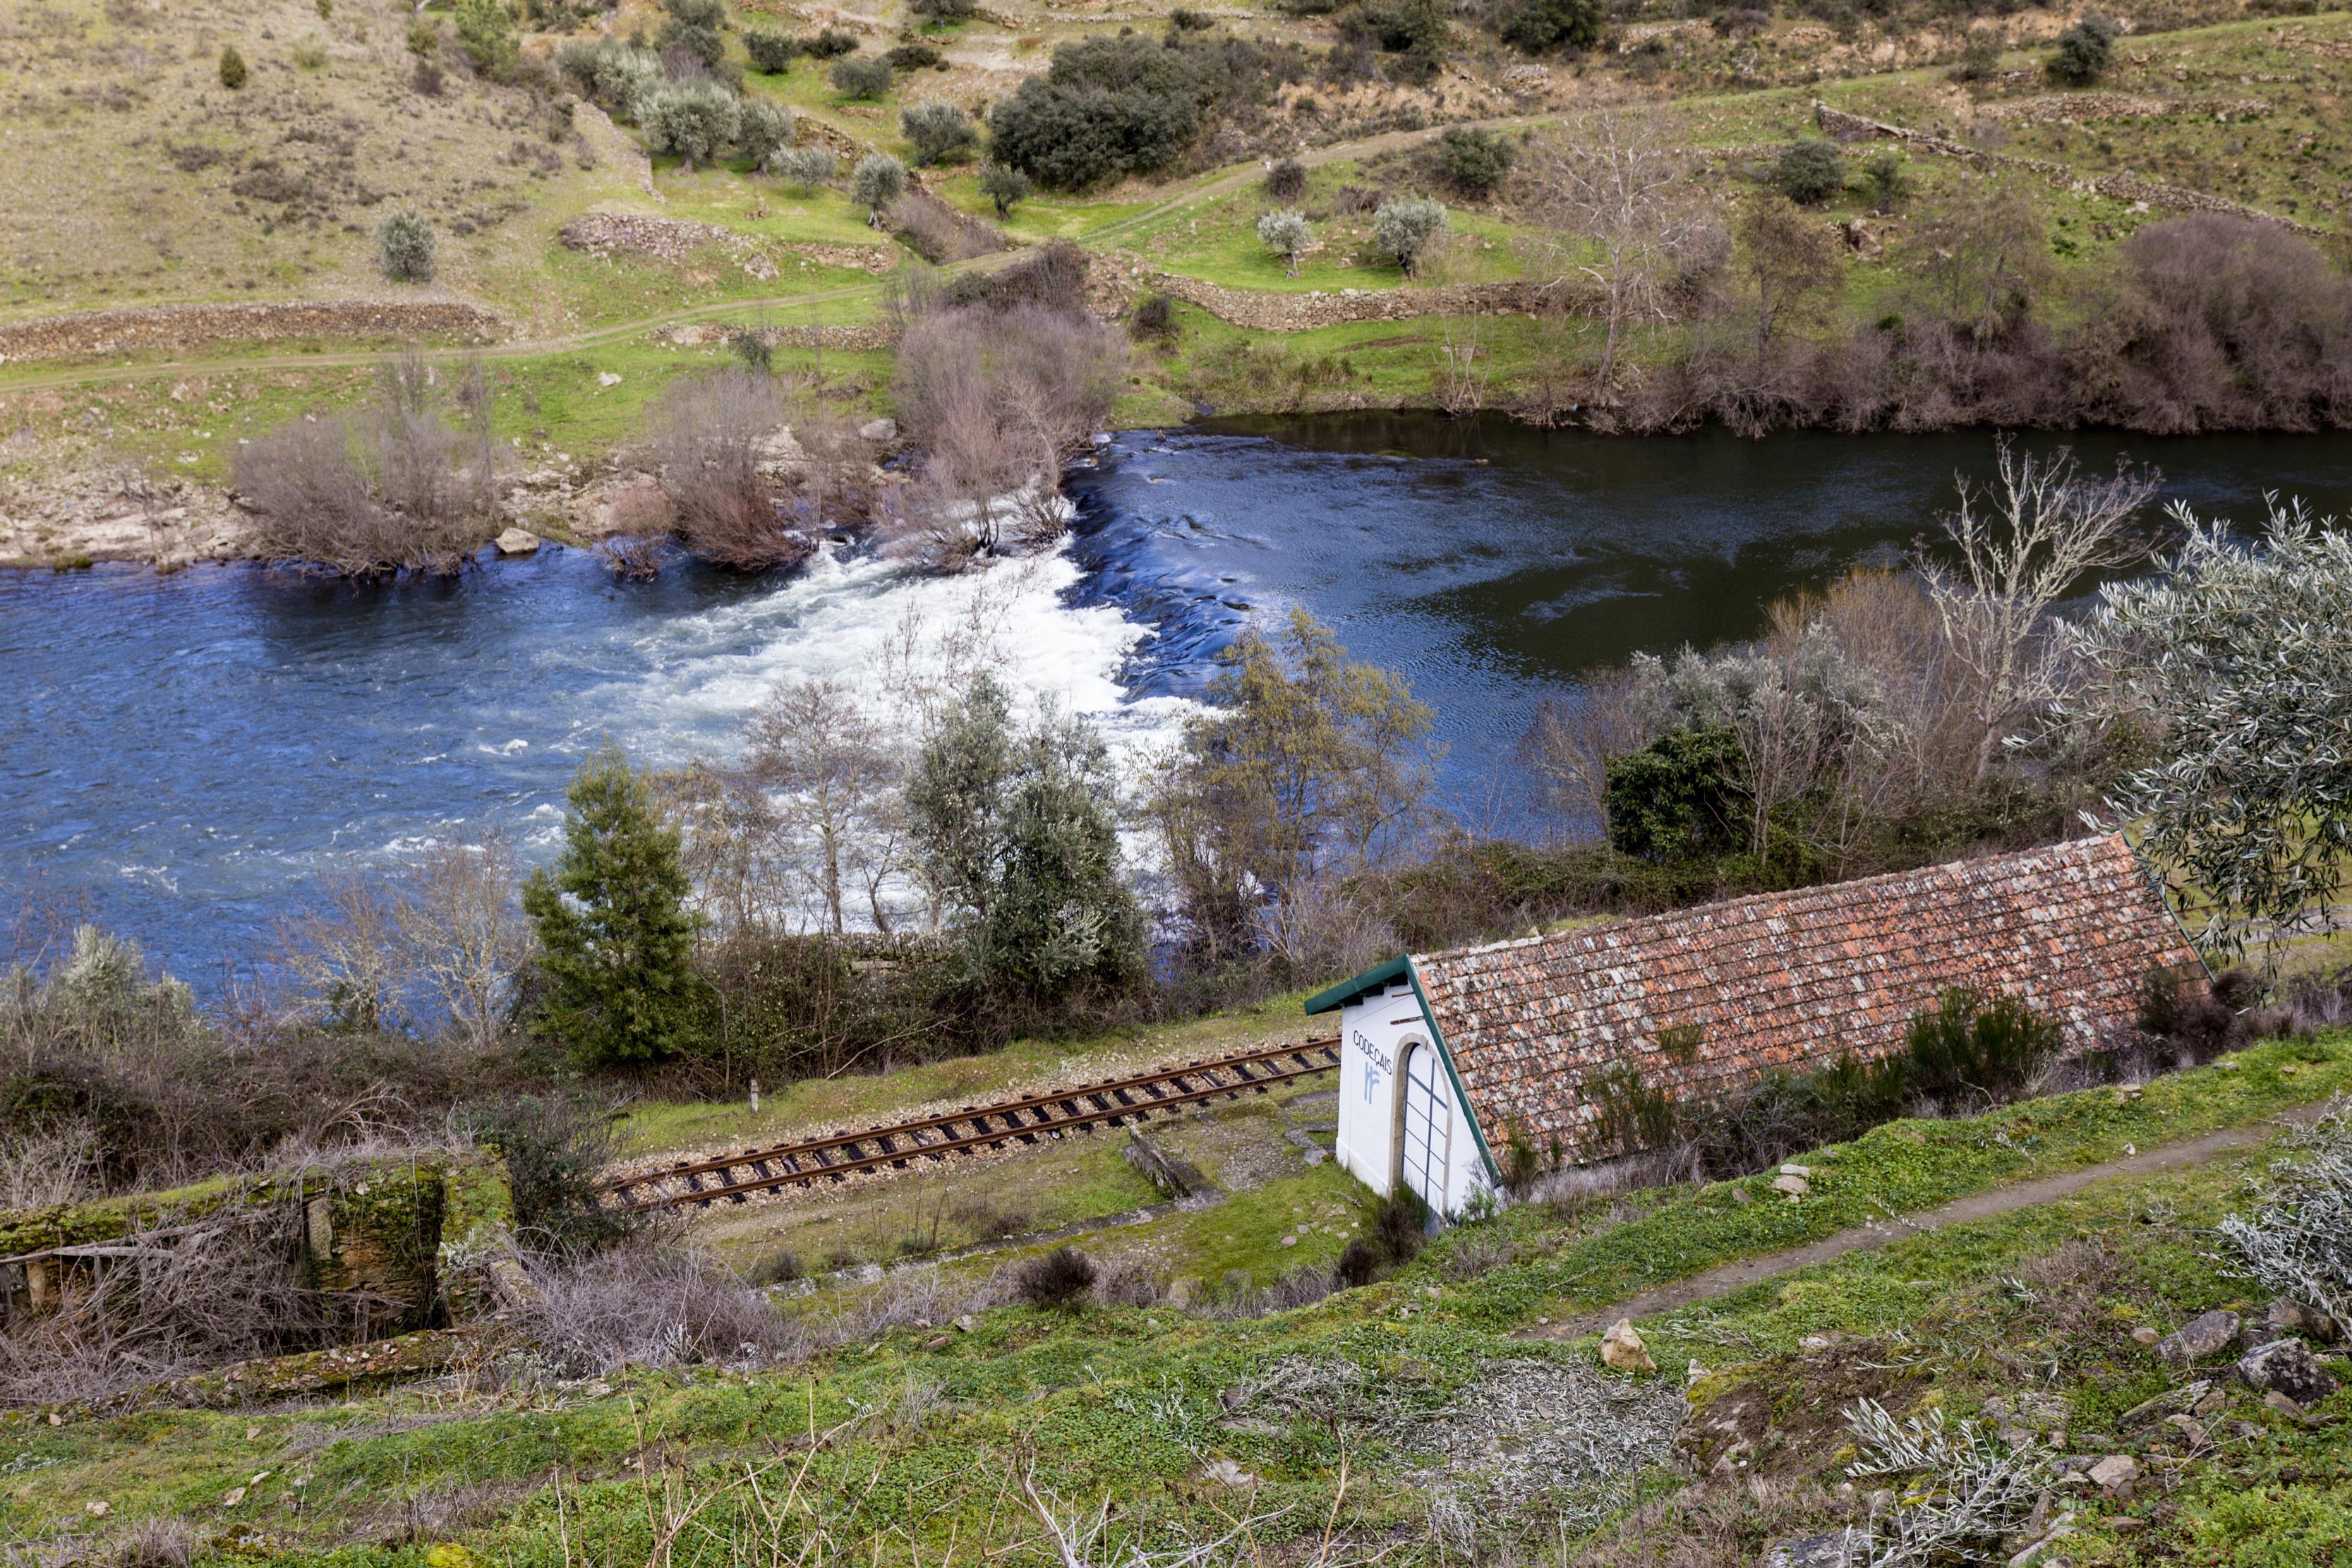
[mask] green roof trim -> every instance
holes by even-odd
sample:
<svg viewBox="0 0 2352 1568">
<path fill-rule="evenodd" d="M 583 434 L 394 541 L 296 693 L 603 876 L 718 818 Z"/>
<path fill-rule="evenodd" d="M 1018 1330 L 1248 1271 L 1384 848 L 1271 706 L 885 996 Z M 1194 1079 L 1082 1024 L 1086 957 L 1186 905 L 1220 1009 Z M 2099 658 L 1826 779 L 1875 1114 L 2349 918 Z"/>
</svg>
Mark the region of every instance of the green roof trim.
<svg viewBox="0 0 2352 1568">
<path fill-rule="evenodd" d="M 1327 989 L 1309 998 L 1305 1005 L 1306 1015 L 1314 1016 L 1339 1010 L 1364 995 L 1384 988 L 1401 978 L 1410 978 L 1412 974 L 1410 955 L 1400 956 Z"/>
</svg>

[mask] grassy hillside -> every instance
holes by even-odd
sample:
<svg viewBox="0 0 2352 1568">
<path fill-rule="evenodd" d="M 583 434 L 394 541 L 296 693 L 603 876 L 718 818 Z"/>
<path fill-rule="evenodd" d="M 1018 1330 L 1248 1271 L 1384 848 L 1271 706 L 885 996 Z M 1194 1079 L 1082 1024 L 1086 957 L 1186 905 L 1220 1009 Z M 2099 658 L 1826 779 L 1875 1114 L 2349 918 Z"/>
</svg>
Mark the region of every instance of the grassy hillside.
<svg viewBox="0 0 2352 1568">
<path fill-rule="evenodd" d="M 511 1353 L 457 1380 L 318 1407 L 152 1414 L 13 1427 L 0 1519 L 28 1549 L 121 1553 L 133 1541 L 332 1563 L 730 1562 L 852 1551 L 887 1562 L 1055 1559 L 1085 1563 L 1223 1541 L 1212 1557 L 1440 1562 L 1465 1550 L 1565 1562 L 1750 1563 L 1771 1538 L 1839 1527 L 1868 1512 L 1843 1414 L 1866 1396 L 1902 1415 L 2064 1430 L 2051 1462 L 2131 1455 L 2143 1479 L 2124 1495 L 2053 1482 L 2078 1563 L 2327 1563 L 2352 1544 L 2352 1464 L 2339 1433 L 2347 1393 L 2303 1419 L 2216 1383 L 2195 1436 L 2138 1408 L 2182 1382 L 2133 1336 L 2216 1308 L 2260 1313 L 2262 1296 L 2231 1271 L 2202 1226 L 2247 1204 L 2274 1153 L 2262 1146 L 1852 1254 L 1641 1323 L 1662 1373 L 1633 1379 L 1596 1366 L 1593 1338 L 1552 1339 L 1546 1324 L 1651 1283 L 1874 1218 L 2308 1104 L 2352 1083 L 2352 1041 L 2268 1044 L 2126 1096 L 2098 1089 L 1953 1122 L 1895 1123 L 1810 1160 L 1818 1194 L 1791 1205 L 1749 1181 L 1622 1198 L 1555 1199 L 1457 1229 L 1384 1282 L 1262 1318 L 1169 1301 L 1058 1312 L 987 1302 L 986 1260 L 796 1298 L 789 1309 L 839 1348 L 730 1367 L 591 1369 Z M 1243 1273 L 1329 1257 L 1356 1202 L 1327 1166 L 1269 1182 L 1223 1207 L 1163 1221 L 1205 1232 Z M 1070 1558 L 1053 1543 L 1078 1520 Z"/>
</svg>

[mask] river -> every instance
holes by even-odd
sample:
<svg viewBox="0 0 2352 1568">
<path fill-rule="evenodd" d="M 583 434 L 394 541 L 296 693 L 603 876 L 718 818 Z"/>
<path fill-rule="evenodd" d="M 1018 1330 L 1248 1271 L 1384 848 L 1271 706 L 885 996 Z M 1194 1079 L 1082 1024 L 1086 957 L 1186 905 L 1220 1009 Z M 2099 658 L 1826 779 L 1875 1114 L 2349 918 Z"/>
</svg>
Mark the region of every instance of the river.
<svg viewBox="0 0 2352 1568">
<path fill-rule="evenodd" d="M 0 721 L 0 931 L 45 934 L 82 918 L 127 932 L 201 986 L 266 945 L 272 926 L 320 875 L 499 832 L 541 858 L 557 843 L 562 788 L 582 754 L 609 739 L 650 763 L 726 752 L 739 721 L 778 679 L 826 675 L 870 690 L 904 645 L 936 649 L 949 634 L 985 642 L 1013 683 L 1096 718 L 1127 757 L 1174 734 L 1236 627 L 1299 605 L 1332 626 L 1355 655 L 1399 671 L 1435 710 L 1447 800 L 1476 824 L 1523 823 L 1528 804 L 1510 751 L 1535 700 L 1633 651 L 1750 636 L 1771 599 L 1865 561 L 1895 561 L 1950 500 L 1953 470 L 1988 471 L 1991 443 L 1981 436 L 1623 439 L 1406 415 L 1207 423 L 1118 437 L 1072 479 L 1080 524 L 1059 552 L 961 581 L 924 580 L 840 546 L 794 577 L 751 580 L 679 564 L 651 584 L 619 584 L 577 551 L 491 563 L 458 580 L 354 586 L 247 567 L 0 575 L 0 658 L 14 700 Z M 2123 449 L 2164 469 L 2166 498 L 2248 519 L 2270 489 L 2352 513 L 2352 438 L 2114 439 L 2076 443 L 2101 468 Z"/>
</svg>

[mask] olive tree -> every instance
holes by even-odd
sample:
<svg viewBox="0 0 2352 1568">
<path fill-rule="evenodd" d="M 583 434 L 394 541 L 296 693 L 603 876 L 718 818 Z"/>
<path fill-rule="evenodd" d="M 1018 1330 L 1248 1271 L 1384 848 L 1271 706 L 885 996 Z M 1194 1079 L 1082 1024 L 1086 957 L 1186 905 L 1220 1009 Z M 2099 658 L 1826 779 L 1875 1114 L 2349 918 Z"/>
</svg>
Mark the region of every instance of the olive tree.
<svg viewBox="0 0 2352 1568">
<path fill-rule="evenodd" d="M 2152 760 L 2126 775 L 2109 799 L 2112 811 L 2143 826 L 2145 848 L 2189 885 L 2208 912 L 2200 945 L 2234 955 L 2258 929 L 2273 942 L 2316 918 L 2324 924 L 2339 896 L 2352 844 L 2352 541 L 2335 518 L 2315 521 L 2303 503 L 2272 500 L 2262 540 L 2252 543 L 2176 504 L 2171 515 L 2186 537 L 2157 574 L 2106 585 L 2095 609 L 2068 637 L 2089 681 L 2074 712 L 2135 718 L 2153 731 Z"/>
<path fill-rule="evenodd" d="M 740 153 L 752 160 L 762 172 L 772 173 L 776 154 L 791 147 L 794 132 L 794 117 L 789 107 L 771 100 L 749 98 L 742 100 L 736 142 Z"/>
<path fill-rule="evenodd" d="M 869 209 L 869 226 L 878 225 L 880 215 L 904 194 L 907 184 L 907 168 L 897 159 L 886 153 L 872 153 L 860 160 L 852 172 L 848 192 L 853 202 Z"/>
<path fill-rule="evenodd" d="M 803 195 L 809 194 L 815 185 L 830 181 L 836 172 L 837 159 L 830 150 L 821 146 L 808 145 L 786 149 L 772 155 L 769 161 L 770 171 L 778 177 L 798 186 Z"/>
<path fill-rule="evenodd" d="M 1384 203 L 1374 214 L 1374 243 L 1381 254 L 1395 260 L 1407 276 L 1412 275 L 1419 257 L 1445 227 L 1447 215 L 1443 205 L 1432 197 L 1409 197 Z"/>
<path fill-rule="evenodd" d="M 697 160 L 709 161 L 738 138 L 741 128 L 741 100 L 716 81 L 699 80 L 673 83 L 654 92 L 646 100 L 638 115 L 651 151 L 673 153 L 681 158 L 685 174 L 693 174 Z"/>
<path fill-rule="evenodd" d="M 1009 217 L 1013 205 L 1028 197 L 1034 191 L 1034 183 L 1024 173 L 1001 163 L 992 161 L 983 166 L 979 178 L 979 189 L 992 201 L 999 220 Z"/>
<path fill-rule="evenodd" d="M 979 144 L 979 131 L 971 117 L 958 106 L 942 100 L 908 107 L 901 114 L 901 129 L 914 150 L 918 164 L 931 164 L 958 161 L 970 156 Z"/>
<path fill-rule="evenodd" d="M 1299 258 L 1313 243 L 1313 230 L 1307 217 L 1297 209 L 1281 209 L 1264 214 L 1257 219 L 1256 231 L 1261 241 L 1270 250 L 1283 258 L 1287 274 L 1296 276 Z"/>
<path fill-rule="evenodd" d="M 437 239 L 431 223 L 413 207 L 403 206 L 387 213 L 376 225 L 373 235 L 380 267 L 386 278 L 397 281 L 428 282 L 434 278 Z"/>
</svg>

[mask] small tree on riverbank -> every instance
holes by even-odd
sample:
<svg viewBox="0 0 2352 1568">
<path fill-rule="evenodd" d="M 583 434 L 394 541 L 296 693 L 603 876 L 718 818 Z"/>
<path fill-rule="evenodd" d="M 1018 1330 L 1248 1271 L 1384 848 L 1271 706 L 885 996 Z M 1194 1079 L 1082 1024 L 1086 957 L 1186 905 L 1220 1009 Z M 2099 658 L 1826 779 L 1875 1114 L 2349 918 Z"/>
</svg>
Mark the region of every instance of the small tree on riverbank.
<svg viewBox="0 0 2352 1568">
<path fill-rule="evenodd" d="M 555 869 L 536 871 L 523 887 L 523 908 L 538 930 L 543 989 L 536 1027 L 542 1036 L 561 1042 L 583 1067 L 632 1067 L 657 1063 L 686 1049 L 699 1018 L 702 987 L 689 963 L 696 920 L 686 905 L 691 885 L 682 864 L 680 835 L 662 817 L 649 784 L 616 749 L 606 749 L 584 761 L 567 794 L 566 848 Z"/>
</svg>

